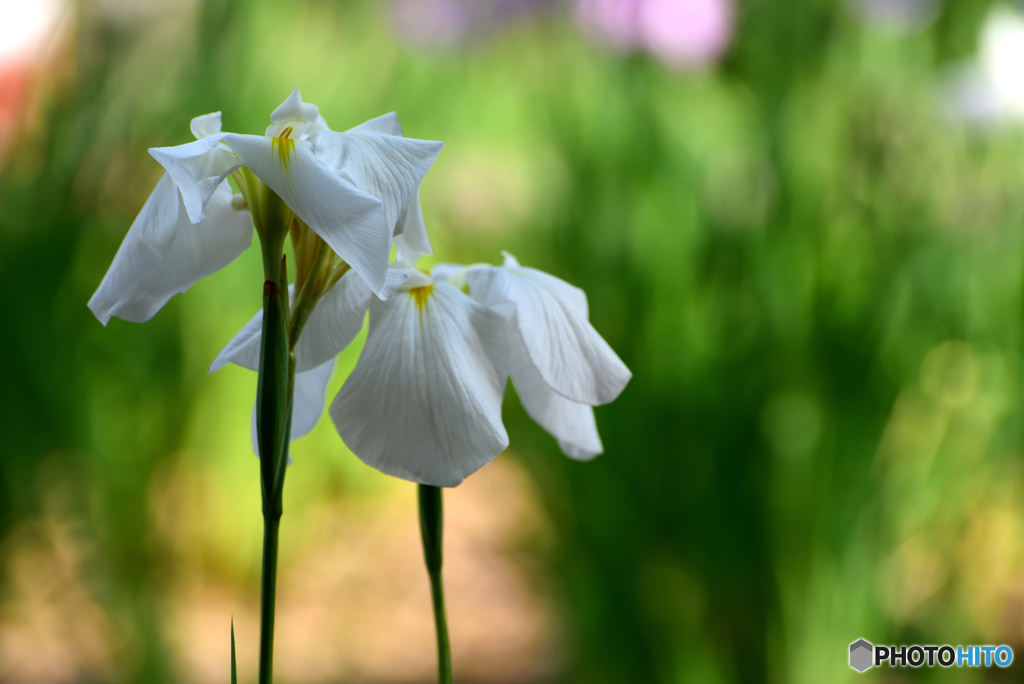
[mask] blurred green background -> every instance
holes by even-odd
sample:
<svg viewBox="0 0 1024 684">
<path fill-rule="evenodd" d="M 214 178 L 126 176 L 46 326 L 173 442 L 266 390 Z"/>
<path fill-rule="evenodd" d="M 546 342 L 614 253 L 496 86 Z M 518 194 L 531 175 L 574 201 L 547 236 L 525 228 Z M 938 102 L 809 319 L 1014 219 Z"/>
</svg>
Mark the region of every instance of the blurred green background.
<svg viewBox="0 0 1024 684">
<path fill-rule="evenodd" d="M 260 528 L 257 463 L 248 444 L 255 375 L 239 368 L 204 374 L 219 349 L 259 307 L 262 288 L 258 249 L 176 298 L 148 324 L 98 324 L 85 305 L 161 171 L 146 148 L 188 142 L 191 116 L 222 109 L 226 131 L 261 133 L 273 109 L 297 86 L 337 130 L 395 109 L 409 136 L 446 141 L 445 150 L 421 186 L 438 260 L 497 262 L 501 248 L 586 290 L 593 322 L 635 374 L 619 400 L 596 411 L 606 453 L 589 464 L 571 462 L 507 393 L 510 451 L 449 494 L 447 575 L 457 680 L 464 682 L 666 683 L 1019 681 L 1021 668 L 851 671 L 846 662 L 849 642 L 1024 645 L 1024 418 L 1020 410 L 1024 349 L 1024 115 L 981 124 L 951 115 L 949 88 L 957 67 L 974 63 L 990 2 L 681 1 L 640 39 L 616 18 L 615 2 L 408 2 L 83 0 L 72 5 L 38 1 L 55 12 L 43 47 L 0 61 L 0 627 L 0 682 L 227 682 L 230 620 L 236 619 L 242 679 L 255 680 Z M 416 533 L 414 487 L 363 467 L 325 421 L 296 444 L 285 495 L 277 668 L 281 682 L 430 682 L 434 667 L 429 601 Z M 342 356 L 332 395 L 357 359 L 362 337 Z M 672 34 L 672 20 L 711 31 Z"/>
</svg>

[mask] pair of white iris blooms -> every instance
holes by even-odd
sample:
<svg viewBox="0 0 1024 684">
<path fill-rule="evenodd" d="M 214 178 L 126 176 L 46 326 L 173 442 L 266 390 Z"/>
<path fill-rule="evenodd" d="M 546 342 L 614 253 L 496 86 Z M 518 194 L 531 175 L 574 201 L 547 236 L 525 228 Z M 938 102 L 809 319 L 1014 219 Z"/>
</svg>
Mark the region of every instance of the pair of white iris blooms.
<svg viewBox="0 0 1024 684">
<path fill-rule="evenodd" d="M 507 379 L 511 375 L 526 412 L 556 438 L 563 452 L 574 459 L 590 459 L 603 451 L 591 407 L 615 400 L 631 377 L 628 369 L 590 323 L 585 293 L 553 276 L 521 265 L 507 253 L 502 266 L 441 264 L 427 273 L 414 267 L 419 257 L 433 253 L 419 204 L 418 185 L 440 151 L 442 143 L 405 138 L 395 114 L 384 115 L 343 133 L 331 131 L 315 105 L 303 103 L 297 89 L 273 114 L 265 136 L 222 133 L 220 112 L 195 118 L 191 126 L 196 142 L 149 151 L 166 170 L 126 236 L 89 306 L 104 326 L 112 316 L 135 322 L 149 321 L 170 298 L 232 261 L 251 245 L 253 228 L 247 204 L 232 192 L 226 178 L 244 166 L 283 199 L 299 221 L 334 251 L 331 257 L 352 267 L 318 299 L 296 345 L 296 375 L 291 438 L 305 436 L 320 419 L 335 358 L 358 335 L 369 309 L 370 331 L 357 364 L 328 411 L 341 438 L 361 460 L 385 473 L 423 484 L 454 487 L 509 446 L 500 411 Z M 210 366 L 211 373 L 230 362 L 256 371 L 259 364 L 262 311 L 231 340 Z M 388 263 L 394 243 L 397 260 Z"/>
</svg>

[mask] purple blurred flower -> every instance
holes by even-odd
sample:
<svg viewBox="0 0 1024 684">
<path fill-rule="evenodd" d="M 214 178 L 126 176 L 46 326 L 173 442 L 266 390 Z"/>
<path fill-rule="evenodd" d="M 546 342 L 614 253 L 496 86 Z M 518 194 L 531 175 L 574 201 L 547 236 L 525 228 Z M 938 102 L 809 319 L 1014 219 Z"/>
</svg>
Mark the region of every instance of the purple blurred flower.
<svg viewBox="0 0 1024 684">
<path fill-rule="evenodd" d="M 703 66 L 718 59 L 728 46 L 731 37 L 733 24 L 733 8 L 731 0 L 577 0 L 576 7 L 578 20 L 587 32 L 620 49 L 647 49 L 668 65 L 683 69 Z"/>
<path fill-rule="evenodd" d="M 397 34 L 415 44 L 428 47 L 443 47 L 458 43 L 469 34 L 472 22 L 471 9 L 463 2 L 456 0 L 399 0 L 393 4 L 392 13 L 393 24 Z"/>
<path fill-rule="evenodd" d="M 552 6 L 556 0 L 395 0 L 392 5 L 392 18 L 395 31 L 402 38 L 411 43 L 426 47 L 445 47 L 458 44 L 477 36 L 483 35 L 492 29 L 514 19 Z"/>
</svg>

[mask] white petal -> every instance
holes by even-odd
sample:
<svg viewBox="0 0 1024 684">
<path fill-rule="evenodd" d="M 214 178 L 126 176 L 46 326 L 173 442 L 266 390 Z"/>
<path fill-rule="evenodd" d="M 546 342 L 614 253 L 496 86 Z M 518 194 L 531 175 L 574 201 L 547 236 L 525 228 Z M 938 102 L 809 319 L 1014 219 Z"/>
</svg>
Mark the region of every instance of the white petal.
<svg viewBox="0 0 1024 684">
<path fill-rule="evenodd" d="M 385 301 L 409 280 L 410 273 L 401 269 L 389 268 L 386 278 L 385 284 L 381 292 L 377 293 L 378 298 Z"/>
<path fill-rule="evenodd" d="M 328 131 L 308 138 L 315 145 L 317 160 L 365 192 L 381 200 L 390 237 L 409 206 L 416 198 L 420 182 L 442 149 L 443 143 L 383 134 L 362 128 L 343 133 Z"/>
<path fill-rule="evenodd" d="M 556 296 L 561 302 L 573 309 L 576 314 L 584 318 L 589 318 L 589 311 L 587 297 L 583 290 L 545 272 L 531 268 L 523 268 L 514 255 L 502 249 L 502 254 L 504 258 L 503 268 L 512 272 L 537 281 Z"/>
<path fill-rule="evenodd" d="M 361 329 L 373 294 L 358 274 L 351 270 L 327 293 L 319 300 L 304 328 L 295 349 L 297 373 L 302 373 L 321 365 L 334 357 L 348 346 Z M 213 373 L 231 362 L 257 372 L 259 364 L 263 312 L 261 308 L 221 351 L 210 366 L 208 372 Z M 388 272 L 391 290 L 396 290 L 406 278 L 406 273 L 393 269 Z M 294 285 L 289 285 L 289 291 L 294 303 Z"/>
<path fill-rule="evenodd" d="M 248 212 L 236 212 L 231 206 L 232 192 L 228 184 L 222 184 L 213 195 L 208 205 L 209 217 L 195 225 L 190 222 L 175 184 L 169 174 L 164 174 L 128 232 L 100 286 L 89 302 L 89 307 L 104 325 L 114 316 L 133 322 L 143 322 L 152 318 L 171 297 L 185 291 L 195 282 L 228 264 L 251 244 L 252 230 Z"/>
<path fill-rule="evenodd" d="M 273 124 L 283 124 L 295 121 L 311 124 L 315 122 L 320 114 L 317 105 L 303 103 L 299 89 L 297 87 L 280 106 L 276 108 L 270 117 Z"/>
<path fill-rule="evenodd" d="M 263 312 L 261 308 L 226 345 L 211 364 L 207 372 L 210 373 L 218 371 L 230 362 L 253 371 L 258 371 L 259 365 Z"/>
<path fill-rule="evenodd" d="M 263 310 L 261 308 L 224 347 L 209 367 L 207 373 L 216 372 L 229 363 L 234 363 L 239 366 L 258 372 L 259 365 Z M 289 284 L 289 301 L 294 303 L 294 284 Z M 297 357 L 297 371 L 300 362 Z"/>
<path fill-rule="evenodd" d="M 360 276 L 353 271 L 349 271 L 319 301 L 304 328 L 296 346 L 296 365 L 299 372 L 318 366 L 331 359 L 348 346 L 362 328 L 373 294 Z"/>
<path fill-rule="evenodd" d="M 405 258 L 414 265 L 420 256 L 433 254 L 433 249 L 425 225 L 418 190 L 399 219 L 395 231 L 395 239 L 400 251 L 404 252 Z M 397 242 L 399 237 L 403 239 L 401 243 Z M 402 259 L 401 253 L 397 258 Z"/>
<path fill-rule="evenodd" d="M 304 372 L 297 372 L 295 379 L 295 390 L 292 417 L 291 434 L 292 441 L 306 435 L 313 430 L 323 413 L 325 401 L 325 394 L 336 362 L 333 358 L 323 364 Z M 253 451 L 259 456 L 256 422 L 256 405 L 254 402 L 251 420 L 251 438 Z"/>
<path fill-rule="evenodd" d="M 1015 113 L 1010 105 L 976 65 L 968 64 L 949 70 L 944 84 L 943 101 L 944 112 L 951 119 L 982 127 L 1008 121 Z"/>
<path fill-rule="evenodd" d="M 330 171 L 315 158 L 311 144 L 304 140 L 291 141 L 284 166 L 272 138 L 247 135 L 230 135 L 226 142 L 245 164 L 286 202 L 290 208 L 369 284 L 373 292 L 380 295 L 386 283 L 391 244 L 391 229 L 387 224 L 381 201 L 357 188 L 350 182 Z"/>
<path fill-rule="evenodd" d="M 227 134 L 218 133 L 183 145 L 150 149 L 149 153 L 161 164 L 174 180 L 180 191 L 189 217 L 193 224 L 205 218 L 204 208 L 214 192 L 228 175 L 241 166 L 239 160 L 219 145 Z"/>
<path fill-rule="evenodd" d="M 349 130 L 348 133 L 375 133 L 402 137 L 403 133 L 403 129 L 395 112 L 390 112 L 365 122 Z"/>
<path fill-rule="evenodd" d="M 577 460 L 589 460 L 602 453 L 603 449 L 596 425 L 593 408 L 587 405 L 570 401 L 552 390 L 543 380 L 530 360 L 521 342 L 512 343 L 512 379 L 523 406 L 527 413 L 548 432 L 557 439 L 561 450 L 568 456 Z"/>
<path fill-rule="evenodd" d="M 193 118 L 190 124 L 190 129 L 197 140 L 203 138 L 221 133 L 222 129 L 222 122 L 221 113 L 220 111 L 204 115 Z"/>
<path fill-rule="evenodd" d="M 489 307 L 509 302 L 515 304 L 517 328 L 530 359 L 546 384 L 568 400 L 594 406 L 615 400 L 631 377 L 630 372 L 615 353 L 588 321 L 586 299 L 581 290 L 543 272 L 528 268 L 473 267 L 465 273 L 472 297 Z"/>
<path fill-rule="evenodd" d="M 339 433 L 350 449 L 369 465 L 391 475 L 434 486 L 453 486 L 504 451 L 509 441 L 501 419 L 501 404 L 508 371 L 507 351 L 502 332 L 505 321 L 446 283 L 437 283 L 421 310 L 412 291 L 401 291 L 386 302 L 372 301 L 370 332 L 357 365 L 330 407 L 330 415 Z"/>
<path fill-rule="evenodd" d="M 460 289 L 465 283 L 464 275 L 467 269 L 466 265 L 447 263 L 440 263 L 431 268 L 430 275 L 435 282 L 449 282 Z"/>
</svg>

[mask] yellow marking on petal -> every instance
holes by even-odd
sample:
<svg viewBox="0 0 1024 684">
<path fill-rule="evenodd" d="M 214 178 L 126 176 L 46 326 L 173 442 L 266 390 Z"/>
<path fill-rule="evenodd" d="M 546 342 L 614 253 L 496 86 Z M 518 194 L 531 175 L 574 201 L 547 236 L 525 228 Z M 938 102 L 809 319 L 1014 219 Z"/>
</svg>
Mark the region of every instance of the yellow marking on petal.
<svg viewBox="0 0 1024 684">
<path fill-rule="evenodd" d="M 282 131 L 281 136 L 271 139 L 273 148 L 277 151 L 279 162 L 286 175 L 289 171 L 291 154 L 294 150 L 295 145 L 295 141 L 289 137 L 294 128 L 288 127 Z"/>
<path fill-rule="evenodd" d="M 409 292 L 416 304 L 421 320 L 423 312 L 427 305 L 428 298 L 432 295 L 434 288 L 432 284 L 428 285 L 410 288 Z"/>
</svg>

